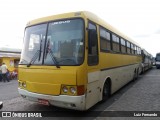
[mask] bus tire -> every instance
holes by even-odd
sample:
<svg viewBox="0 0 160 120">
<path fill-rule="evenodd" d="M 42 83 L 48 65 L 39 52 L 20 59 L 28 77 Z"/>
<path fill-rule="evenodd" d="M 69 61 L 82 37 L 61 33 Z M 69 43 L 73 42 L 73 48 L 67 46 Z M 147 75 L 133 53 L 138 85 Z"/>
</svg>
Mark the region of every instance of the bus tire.
<svg viewBox="0 0 160 120">
<path fill-rule="evenodd" d="M 109 98 L 110 94 L 110 85 L 108 80 L 106 80 L 103 87 L 102 98 L 102 102 L 104 102 Z"/>
<path fill-rule="evenodd" d="M 133 79 L 131 80 L 135 81 L 137 77 L 137 73 L 135 68 L 133 75 Z"/>
<path fill-rule="evenodd" d="M 137 74 L 136 77 L 136 81 L 138 79 L 139 75 L 139 68 L 136 73 Z"/>
<path fill-rule="evenodd" d="M 144 74 L 145 71 L 143 67 L 142 70 L 141 74 Z"/>
</svg>

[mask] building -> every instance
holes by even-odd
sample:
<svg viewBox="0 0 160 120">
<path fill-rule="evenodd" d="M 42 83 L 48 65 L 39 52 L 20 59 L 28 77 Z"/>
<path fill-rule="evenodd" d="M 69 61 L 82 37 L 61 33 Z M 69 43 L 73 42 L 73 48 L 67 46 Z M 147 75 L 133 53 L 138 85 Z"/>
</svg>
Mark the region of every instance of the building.
<svg viewBox="0 0 160 120">
<path fill-rule="evenodd" d="M 18 64 L 20 60 L 21 50 L 19 49 L 3 48 L 0 48 L 0 66 L 3 62 L 4 63 L 7 65 L 9 71 L 12 71 L 18 68 Z"/>
</svg>

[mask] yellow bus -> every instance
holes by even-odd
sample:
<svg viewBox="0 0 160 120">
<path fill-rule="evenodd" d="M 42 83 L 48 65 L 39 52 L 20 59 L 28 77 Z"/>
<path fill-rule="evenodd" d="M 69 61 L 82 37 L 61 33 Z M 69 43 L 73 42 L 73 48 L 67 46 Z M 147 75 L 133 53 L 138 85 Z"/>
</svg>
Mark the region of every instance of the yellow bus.
<svg viewBox="0 0 160 120">
<path fill-rule="evenodd" d="M 88 109 L 100 101 L 104 101 L 108 99 L 108 97 L 130 81 L 138 77 L 142 60 L 140 46 L 128 37 L 120 32 L 104 21 L 92 13 L 85 11 L 78 12 L 74 12 L 61 14 L 37 19 L 29 22 L 25 29 L 24 44 L 19 65 L 19 86 L 18 91 L 23 98 L 45 105 L 52 105 L 65 108 L 79 110 L 86 110 Z"/>
</svg>

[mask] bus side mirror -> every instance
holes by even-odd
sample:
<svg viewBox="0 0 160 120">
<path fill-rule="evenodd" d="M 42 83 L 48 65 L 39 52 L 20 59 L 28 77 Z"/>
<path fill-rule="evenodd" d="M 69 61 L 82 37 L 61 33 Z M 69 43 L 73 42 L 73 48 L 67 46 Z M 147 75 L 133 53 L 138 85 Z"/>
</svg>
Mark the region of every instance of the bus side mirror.
<svg viewBox="0 0 160 120">
<path fill-rule="evenodd" d="M 157 58 L 155 58 L 155 61 L 157 61 Z"/>
<path fill-rule="evenodd" d="M 92 47 L 96 46 L 97 42 L 97 34 L 96 30 L 92 29 L 89 29 L 88 34 L 88 46 L 89 54 L 92 54 Z"/>
</svg>

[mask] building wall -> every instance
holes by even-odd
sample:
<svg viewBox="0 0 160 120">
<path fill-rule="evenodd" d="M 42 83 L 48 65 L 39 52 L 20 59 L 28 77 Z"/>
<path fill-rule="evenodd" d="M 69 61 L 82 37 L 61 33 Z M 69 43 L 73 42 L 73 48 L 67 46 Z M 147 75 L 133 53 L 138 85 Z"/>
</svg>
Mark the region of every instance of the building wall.
<svg viewBox="0 0 160 120">
<path fill-rule="evenodd" d="M 2 57 L 4 58 L 0 58 L 0 64 L 5 63 L 7 66 L 9 71 L 13 71 L 13 70 L 17 69 L 18 65 L 17 67 L 16 61 L 19 61 L 20 58 L 16 58 L 12 57 L 14 58 L 6 57 Z"/>
</svg>

